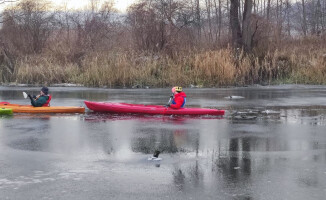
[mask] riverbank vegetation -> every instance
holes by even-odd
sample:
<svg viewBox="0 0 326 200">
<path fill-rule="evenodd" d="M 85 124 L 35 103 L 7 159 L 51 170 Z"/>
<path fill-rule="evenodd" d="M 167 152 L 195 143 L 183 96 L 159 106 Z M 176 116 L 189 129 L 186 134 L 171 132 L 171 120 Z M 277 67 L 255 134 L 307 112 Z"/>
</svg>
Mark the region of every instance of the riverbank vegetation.
<svg viewBox="0 0 326 200">
<path fill-rule="evenodd" d="M 126 87 L 139 86 L 162 87 L 174 85 L 207 87 L 240 86 L 251 84 L 295 83 L 312 84 L 326 84 L 326 37 L 324 33 L 326 9 L 324 0 L 318 0 L 324 4 L 314 4 L 310 1 L 295 3 L 284 0 L 259 1 L 255 4 L 250 0 L 245 0 L 243 5 L 235 5 L 233 1 L 211 0 L 164 0 L 140 1 L 130 7 L 127 14 L 118 13 L 110 1 L 102 1 L 90 0 L 90 6 L 82 10 L 69 10 L 65 7 L 55 8 L 48 2 L 41 0 L 22 0 L 2 12 L 3 23 L 0 33 L 0 82 L 11 82 L 33 84 L 73 83 L 99 87 Z M 235 10 L 232 6 L 239 8 Z"/>
</svg>

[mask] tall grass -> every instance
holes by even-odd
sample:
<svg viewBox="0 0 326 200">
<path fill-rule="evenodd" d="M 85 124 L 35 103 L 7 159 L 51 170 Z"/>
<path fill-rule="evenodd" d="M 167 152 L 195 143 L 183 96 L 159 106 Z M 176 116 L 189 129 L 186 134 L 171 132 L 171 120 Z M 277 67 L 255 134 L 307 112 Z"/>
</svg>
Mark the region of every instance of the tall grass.
<svg viewBox="0 0 326 200">
<path fill-rule="evenodd" d="M 294 44 L 272 51 L 268 52 L 262 57 L 257 57 L 246 54 L 242 51 L 236 52 L 229 48 L 219 50 L 202 52 L 194 51 L 178 55 L 173 58 L 163 55 L 148 56 L 136 54 L 135 52 L 109 52 L 91 53 L 87 54 L 77 63 L 64 59 L 64 61 L 57 56 L 47 53 L 40 55 L 27 56 L 17 61 L 14 75 L 16 82 L 33 84 L 38 83 L 75 83 L 87 86 L 104 87 L 131 87 L 136 85 L 140 86 L 162 87 L 174 85 L 180 85 L 184 86 L 195 85 L 205 87 L 231 86 L 236 85 L 240 86 L 248 84 L 263 83 L 271 84 L 274 83 L 294 83 L 317 84 L 326 84 L 326 48 L 323 47 L 315 48 L 308 42 L 300 46 Z"/>
<path fill-rule="evenodd" d="M 146 86 L 163 87 L 173 85 L 191 85 L 189 84 L 204 86 L 222 86 L 234 84 L 235 65 L 232 59 L 231 51 L 228 49 L 226 50 L 206 52 L 197 54 L 193 54 L 172 59 L 167 56 L 157 57 L 159 56 L 139 56 L 127 54 L 120 54 L 110 55 L 100 54 L 89 56 L 84 60 L 82 75 L 83 84 L 94 86 L 106 86 L 113 87 L 120 86 L 129 87 L 135 85 Z"/>
<path fill-rule="evenodd" d="M 58 64 L 56 61 L 51 58 L 40 56 L 30 56 L 18 61 L 16 65 L 16 72 L 15 70 L 16 78 L 16 82 L 20 83 L 35 84 L 49 83 L 48 84 L 54 83 L 77 82 L 79 82 L 80 71 L 76 64 L 68 64 L 63 66 Z"/>
</svg>

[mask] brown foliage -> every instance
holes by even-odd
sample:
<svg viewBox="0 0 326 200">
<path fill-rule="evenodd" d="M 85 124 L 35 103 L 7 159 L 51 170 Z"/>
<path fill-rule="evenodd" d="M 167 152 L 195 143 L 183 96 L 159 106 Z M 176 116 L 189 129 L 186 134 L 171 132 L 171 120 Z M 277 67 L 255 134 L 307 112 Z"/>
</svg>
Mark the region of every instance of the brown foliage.
<svg viewBox="0 0 326 200">
<path fill-rule="evenodd" d="M 25 0 L 18 3 L 16 7 L 10 8 L 5 10 L 4 15 L 4 21 L 2 29 L 2 34 L 20 54 L 40 53 L 45 46 L 48 39 L 55 24 L 54 17 L 54 13 L 50 12 L 49 11 L 50 4 L 48 2 L 39 0 Z"/>
<path fill-rule="evenodd" d="M 325 57 L 326 41 L 324 35 L 295 39 L 290 37 L 288 32 L 282 31 L 282 19 L 273 17 L 273 4 L 270 10 L 270 20 L 258 12 L 247 16 L 250 29 L 247 33 L 247 39 L 251 39 L 252 53 L 246 53 L 240 48 L 231 50 L 229 40 L 229 11 L 220 7 L 230 9 L 221 1 L 205 0 L 206 6 L 203 10 L 199 1 L 167 0 L 141 1 L 129 8 L 127 16 L 118 15 L 111 4 L 107 2 L 97 6 L 93 5 L 92 10 L 76 11 L 50 11 L 51 5 L 41 0 L 23 0 L 12 8 L 8 8 L 3 14 L 5 20 L 0 33 L 1 44 L 0 59 L 0 81 L 13 81 L 29 83 L 37 83 L 44 82 L 53 83 L 70 82 L 79 83 L 91 86 L 128 87 L 135 85 L 162 87 L 178 84 L 183 85 L 215 86 L 242 85 L 258 83 L 288 82 L 303 83 L 325 83 Z M 257 5 L 253 5 L 257 11 Z"/>
</svg>

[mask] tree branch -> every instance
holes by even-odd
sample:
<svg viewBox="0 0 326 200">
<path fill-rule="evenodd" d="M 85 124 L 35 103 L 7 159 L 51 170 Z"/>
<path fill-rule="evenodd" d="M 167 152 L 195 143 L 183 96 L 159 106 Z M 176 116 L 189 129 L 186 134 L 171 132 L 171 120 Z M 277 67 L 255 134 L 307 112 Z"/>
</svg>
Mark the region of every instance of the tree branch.
<svg viewBox="0 0 326 200">
<path fill-rule="evenodd" d="M 19 1 L 17 0 L 0 0 L 0 4 L 9 3 L 13 3 Z"/>
</svg>

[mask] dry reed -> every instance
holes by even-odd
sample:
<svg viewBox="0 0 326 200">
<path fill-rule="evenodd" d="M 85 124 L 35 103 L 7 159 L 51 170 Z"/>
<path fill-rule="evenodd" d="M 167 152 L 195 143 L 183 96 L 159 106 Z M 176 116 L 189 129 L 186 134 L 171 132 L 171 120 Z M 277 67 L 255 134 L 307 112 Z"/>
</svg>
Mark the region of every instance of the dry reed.
<svg viewBox="0 0 326 200">
<path fill-rule="evenodd" d="M 191 52 L 171 58 L 163 55 L 149 56 L 141 56 L 134 53 L 112 52 L 90 53 L 84 56 L 79 63 L 72 62 L 64 55 L 56 55 L 50 54 L 27 56 L 17 61 L 14 75 L 16 82 L 33 84 L 40 83 L 75 83 L 87 86 L 104 87 L 131 87 L 136 85 L 140 86 L 163 87 L 174 85 L 181 85 L 185 86 L 194 85 L 205 87 L 226 86 L 251 84 L 260 83 L 294 83 L 317 84 L 326 84 L 326 48 L 322 47 L 315 49 L 309 42 L 302 42 L 304 46 L 287 46 L 279 50 L 267 52 L 265 56 L 259 58 L 252 55 L 248 55 L 243 52 L 235 52 L 229 48 L 214 51 L 198 52 Z M 64 57 L 64 62 L 61 58 Z"/>
</svg>

